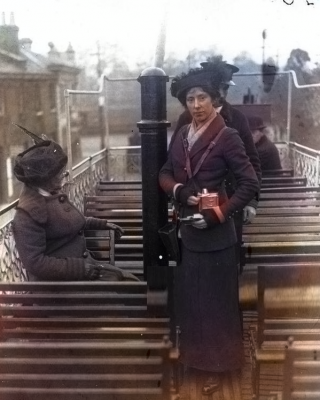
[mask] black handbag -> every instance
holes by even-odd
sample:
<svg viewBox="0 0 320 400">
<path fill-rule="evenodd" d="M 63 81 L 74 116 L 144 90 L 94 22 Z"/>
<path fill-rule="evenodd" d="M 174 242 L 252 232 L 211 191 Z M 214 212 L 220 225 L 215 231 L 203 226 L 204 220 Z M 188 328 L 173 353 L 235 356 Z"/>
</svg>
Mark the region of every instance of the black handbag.
<svg viewBox="0 0 320 400">
<path fill-rule="evenodd" d="M 180 263 L 180 249 L 178 235 L 178 228 L 177 223 L 173 222 L 168 222 L 167 224 L 158 230 L 158 232 L 165 246 L 168 253 L 170 259 L 177 262 L 178 263 Z"/>
</svg>

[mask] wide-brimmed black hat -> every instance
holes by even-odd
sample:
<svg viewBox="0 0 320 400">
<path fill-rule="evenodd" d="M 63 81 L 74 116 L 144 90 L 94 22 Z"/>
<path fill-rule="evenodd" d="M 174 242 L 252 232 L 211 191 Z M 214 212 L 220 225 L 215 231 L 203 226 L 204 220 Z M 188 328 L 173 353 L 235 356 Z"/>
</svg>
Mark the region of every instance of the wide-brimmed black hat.
<svg viewBox="0 0 320 400">
<path fill-rule="evenodd" d="M 210 90 L 218 90 L 223 78 L 221 71 L 217 71 L 213 72 L 202 68 L 198 68 L 196 69 L 190 70 L 187 74 L 183 74 L 174 78 L 170 88 L 172 96 L 178 98 L 181 102 L 186 95 L 187 91 L 194 87 L 200 87 L 207 88 Z"/>
<path fill-rule="evenodd" d="M 222 70 L 222 72 L 223 78 L 221 83 L 228 84 L 226 85 L 234 86 L 235 84 L 233 80 L 232 81 L 233 75 L 233 74 L 239 71 L 239 68 L 231 64 L 229 64 L 223 61 L 215 62 L 210 61 L 210 59 L 207 61 L 201 62 L 200 64 L 203 68 L 207 70 L 214 71 L 218 68 Z"/>
<path fill-rule="evenodd" d="M 67 164 L 68 157 L 59 144 L 51 140 L 45 140 L 25 129 L 19 126 L 26 133 L 33 138 L 36 144 L 18 155 L 15 160 L 14 173 L 18 180 L 24 183 L 34 185 L 40 185 L 46 183 L 56 176 Z"/>
<path fill-rule="evenodd" d="M 266 126 L 264 123 L 262 118 L 258 116 L 248 116 L 247 118 L 250 130 L 252 131 L 257 130 L 261 130 L 267 127 Z"/>
</svg>

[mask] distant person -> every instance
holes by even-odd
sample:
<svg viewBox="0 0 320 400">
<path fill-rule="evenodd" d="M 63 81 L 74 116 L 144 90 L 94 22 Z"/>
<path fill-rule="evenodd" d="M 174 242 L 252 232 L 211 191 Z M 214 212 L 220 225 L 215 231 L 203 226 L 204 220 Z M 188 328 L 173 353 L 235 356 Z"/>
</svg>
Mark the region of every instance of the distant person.
<svg viewBox="0 0 320 400">
<path fill-rule="evenodd" d="M 251 133 L 245 115 L 229 104 L 226 99 L 228 93 L 229 87 L 235 85 L 232 79 L 233 74 L 239 71 L 239 68 L 223 61 L 221 56 L 208 58 L 208 61 L 201 63 L 202 68 L 215 74 L 217 70 L 223 69 L 224 80 L 219 84 L 220 102 L 216 107 L 216 111 L 222 116 L 227 127 L 234 128 L 238 133 L 244 145 L 246 153 L 254 169 L 260 183 L 261 180 L 261 173 L 259 157 L 253 141 Z M 250 201 L 245 205 L 244 209 L 235 216 L 234 220 L 238 239 L 237 250 L 237 254 L 238 264 L 240 261 L 240 253 L 242 242 L 242 227 L 243 223 L 247 224 L 252 222 L 256 214 L 256 209 L 258 204 L 259 194 L 259 189 Z M 184 112 L 180 115 L 169 145 L 169 151 L 175 138 L 182 126 L 192 123 L 192 116 L 186 107 Z M 228 197 L 231 197 L 235 190 L 236 184 L 233 174 L 230 172 L 226 179 L 226 189 Z"/>
<path fill-rule="evenodd" d="M 135 276 L 107 263 L 95 260 L 87 249 L 84 233 L 85 230 L 96 230 L 110 229 L 115 231 L 116 236 L 120 238 L 124 231 L 121 227 L 105 220 L 91 217 L 86 217 L 71 203 L 66 194 L 61 191 L 64 179 L 66 175 L 67 156 L 60 145 L 51 140 L 43 139 L 21 127 L 27 134 L 33 138 L 36 144 L 16 156 L 14 171 L 16 178 L 24 184 L 13 221 L 13 233 L 17 249 L 22 263 L 27 272 L 30 281 L 71 281 L 104 280 L 116 281 L 123 280 L 138 280 Z"/>
<path fill-rule="evenodd" d="M 248 121 L 249 125 L 252 135 L 260 160 L 262 173 L 268 170 L 275 170 L 282 169 L 279 152 L 275 144 L 268 138 L 264 132 L 266 126 L 263 122 L 262 118 L 258 116 L 249 116 Z"/>
</svg>

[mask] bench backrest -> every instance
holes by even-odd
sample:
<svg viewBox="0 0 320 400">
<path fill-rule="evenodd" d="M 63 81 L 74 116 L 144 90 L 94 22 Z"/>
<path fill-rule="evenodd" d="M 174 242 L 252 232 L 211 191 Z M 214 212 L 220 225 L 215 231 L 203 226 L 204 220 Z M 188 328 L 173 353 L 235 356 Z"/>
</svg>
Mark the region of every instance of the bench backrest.
<svg viewBox="0 0 320 400">
<path fill-rule="evenodd" d="M 320 346 L 308 346 L 298 347 L 294 345 L 286 350 L 284 366 L 284 379 L 282 400 L 288 400 L 299 399 L 303 400 L 312 399 L 320 399 Z"/>
<path fill-rule="evenodd" d="M 293 336 L 297 342 L 318 340 L 320 331 L 320 320 L 318 319 L 320 311 L 320 304 L 318 300 L 320 295 L 320 263 L 309 263 L 275 264 L 260 266 L 258 268 L 258 346 L 261 346 L 263 342 L 272 341 L 280 341 L 286 342 L 289 336 Z"/>
<path fill-rule="evenodd" d="M 166 295 L 157 293 L 148 293 L 146 282 L 31 282 L 11 283 L 0 282 L 0 289 L 0 396 L 1 400 L 9 400 L 26 396 L 38 400 L 79 400 L 83 398 L 103 399 L 110 398 L 139 400 L 143 399 L 170 400 L 170 369 L 171 345 L 167 338 L 169 334 L 169 320 L 166 316 Z"/>
</svg>

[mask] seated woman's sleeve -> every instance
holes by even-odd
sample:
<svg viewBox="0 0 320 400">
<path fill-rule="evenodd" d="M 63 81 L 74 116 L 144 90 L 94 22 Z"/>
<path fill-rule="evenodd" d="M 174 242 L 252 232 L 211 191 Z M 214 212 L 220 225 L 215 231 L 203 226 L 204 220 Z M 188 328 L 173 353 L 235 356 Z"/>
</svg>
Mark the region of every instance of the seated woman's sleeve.
<svg viewBox="0 0 320 400">
<path fill-rule="evenodd" d="M 107 220 L 93 217 L 85 217 L 86 222 L 85 225 L 85 230 L 102 230 L 106 229 Z"/>
<path fill-rule="evenodd" d="M 84 258 L 58 258 L 45 255 L 46 245 L 46 235 L 44 227 L 32 219 L 29 214 L 22 210 L 17 210 L 13 223 L 13 232 L 15 241 L 19 256 L 25 269 L 40 280 L 57 281 L 62 281 L 83 280 L 85 275 Z"/>
</svg>

